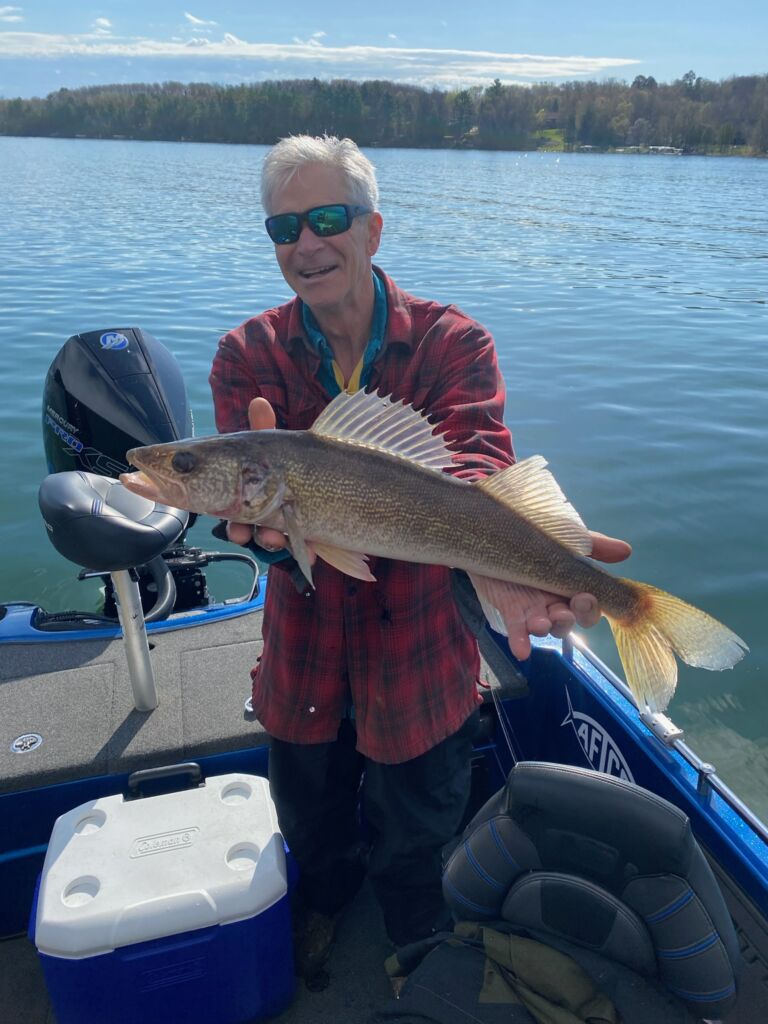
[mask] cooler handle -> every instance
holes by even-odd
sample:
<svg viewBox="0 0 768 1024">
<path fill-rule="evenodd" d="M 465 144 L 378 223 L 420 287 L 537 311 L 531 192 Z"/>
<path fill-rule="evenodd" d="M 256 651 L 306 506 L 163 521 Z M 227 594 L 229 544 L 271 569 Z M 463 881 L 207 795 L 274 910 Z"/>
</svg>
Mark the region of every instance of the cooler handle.
<svg viewBox="0 0 768 1024">
<path fill-rule="evenodd" d="M 186 789 L 200 786 L 203 782 L 203 774 L 199 764 L 194 761 L 135 771 L 127 779 L 127 791 L 124 795 L 124 801 L 143 798 L 141 788 L 145 783 L 163 780 L 171 779 L 177 776 L 187 776 L 187 781 L 185 786 L 177 788 Z M 163 789 L 163 792 L 177 791 L 175 788 Z"/>
</svg>

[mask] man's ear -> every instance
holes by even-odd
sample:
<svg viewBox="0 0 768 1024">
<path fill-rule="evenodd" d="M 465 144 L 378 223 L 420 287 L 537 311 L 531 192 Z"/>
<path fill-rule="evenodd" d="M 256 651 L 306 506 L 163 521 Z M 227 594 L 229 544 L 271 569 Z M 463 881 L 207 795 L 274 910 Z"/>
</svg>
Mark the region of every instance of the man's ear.
<svg viewBox="0 0 768 1024">
<path fill-rule="evenodd" d="M 368 256 L 373 257 L 379 248 L 383 224 L 383 218 L 379 212 L 374 212 L 369 215 L 368 226 Z"/>
</svg>

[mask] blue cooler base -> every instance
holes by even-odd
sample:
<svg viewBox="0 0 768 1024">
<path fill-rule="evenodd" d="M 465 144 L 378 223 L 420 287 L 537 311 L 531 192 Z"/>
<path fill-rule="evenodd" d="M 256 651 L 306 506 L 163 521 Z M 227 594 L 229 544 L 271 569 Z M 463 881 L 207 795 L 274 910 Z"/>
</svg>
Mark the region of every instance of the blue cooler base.
<svg viewBox="0 0 768 1024">
<path fill-rule="evenodd" d="M 251 919 L 139 943 L 102 955 L 79 959 L 66 959 L 39 953 L 50 998 L 58 1024 L 169 1024 L 177 1020 L 189 1024 L 239 1024 L 262 1020 L 283 1011 L 293 996 L 295 984 L 289 899 L 287 895 L 270 908 Z"/>
</svg>

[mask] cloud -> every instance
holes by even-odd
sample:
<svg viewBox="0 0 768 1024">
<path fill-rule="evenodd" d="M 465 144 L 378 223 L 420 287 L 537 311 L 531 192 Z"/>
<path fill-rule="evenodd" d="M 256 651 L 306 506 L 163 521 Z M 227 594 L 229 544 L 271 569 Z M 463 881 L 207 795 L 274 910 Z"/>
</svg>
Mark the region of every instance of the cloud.
<svg viewBox="0 0 768 1024">
<path fill-rule="evenodd" d="M 205 26 L 216 26 L 218 22 L 212 21 L 207 21 L 199 18 L 187 12 L 184 12 L 184 17 L 194 26 L 200 27 Z"/>
<path fill-rule="evenodd" d="M 506 82 L 533 82 L 592 77 L 641 62 L 637 58 L 545 55 L 421 47 L 353 45 L 329 46 L 322 42 L 325 32 L 315 32 L 307 39 L 296 38 L 290 43 L 247 42 L 227 32 L 219 40 L 201 36 L 188 40 L 106 36 L 103 31 L 80 35 L 58 35 L 9 31 L 0 33 L 0 57 L 94 57 L 177 60 L 193 56 L 198 63 L 203 59 L 209 63 L 204 78 L 231 78 L 232 68 L 226 63 L 236 57 L 240 63 L 236 71 L 241 81 L 273 77 L 305 77 L 366 79 L 381 78 L 427 86 L 446 87 L 486 85 L 496 77 Z M 203 21 L 185 12 L 186 17 L 199 28 Z"/>
<path fill-rule="evenodd" d="M 103 35 L 107 35 L 111 33 L 112 25 L 110 21 L 107 18 L 99 17 L 94 22 L 92 27 L 95 33 Z"/>
<path fill-rule="evenodd" d="M 0 22 L 13 23 L 17 23 L 23 21 L 22 8 L 13 6 L 0 6 Z"/>
<path fill-rule="evenodd" d="M 303 40 L 298 37 L 293 36 L 293 44 L 300 46 L 311 46 L 315 47 L 320 46 L 320 39 L 326 36 L 325 31 L 317 31 L 310 36 L 308 40 Z M 249 45 L 244 43 L 243 43 L 243 45 Z"/>
</svg>

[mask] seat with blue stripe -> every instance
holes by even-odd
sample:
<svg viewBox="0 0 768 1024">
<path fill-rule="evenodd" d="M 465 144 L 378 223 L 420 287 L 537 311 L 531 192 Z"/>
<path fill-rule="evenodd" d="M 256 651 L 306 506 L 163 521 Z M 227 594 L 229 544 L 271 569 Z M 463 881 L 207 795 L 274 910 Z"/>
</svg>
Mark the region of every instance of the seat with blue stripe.
<svg viewBox="0 0 768 1024">
<path fill-rule="evenodd" d="M 735 1004 L 740 954 L 733 924 L 710 866 L 693 835 L 688 817 L 674 805 L 632 783 L 590 770 L 541 762 L 521 762 L 512 769 L 506 784 L 474 817 L 446 863 L 443 880 L 444 897 L 458 920 L 505 921 L 562 948 L 589 950 L 608 961 L 621 964 L 677 996 L 695 1018 L 722 1018 Z"/>
</svg>

